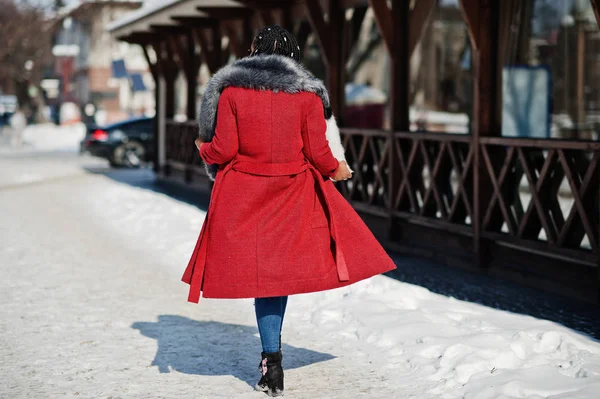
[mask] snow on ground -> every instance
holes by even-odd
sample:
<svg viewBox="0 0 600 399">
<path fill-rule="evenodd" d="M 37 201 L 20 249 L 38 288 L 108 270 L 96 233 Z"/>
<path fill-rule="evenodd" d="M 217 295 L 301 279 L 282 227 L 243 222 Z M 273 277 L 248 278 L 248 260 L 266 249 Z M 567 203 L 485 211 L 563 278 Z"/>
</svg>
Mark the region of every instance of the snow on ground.
<svg viewBox="0 0 600 399">
<path fill-rule="evenodd" d="M 0 153 L 0 169 L 12 177 L 0 179 L 0 358 L 0 397 L 15 398 L 71 396 L 129 398 L 262 398 L 266 395 L 250 390 L 260 375 L 256 370 L 261 350 L 251 300 L 201 300 L 200 305 L 186 304 L 187 286 L 179 281 L 204 219 L 204 211 L 155 192 L 127 185 L 100 174 L 85 173 L 80 166 L 92 161 L 68 156 L 4 157 Z M 380 276 L 343 289 L 291 297 L 283 329 L 287 398 L 600 398 L 600 343 L 555 323 L 497 310 L 435 294 L 423 288 Z M 29 182 L 22 174 L 36 174 L 40 179 Z"/>
<path fill-rule="evenodd" d="M 85 136 L 86 129 L 84 124 L 80 123 L 64 126 L 60 126 L 50 123 L 30 125 L 22 133 L 23 145 L 18 148 L 13 148 L 7 145 L 0 148 L 0 155 L 11 155 L 15 153 L 23 153 L 57 151 L 62 151 L 73 152 L 79 150 L 79 143 Z M 3 135 L 7 141 L 13 133 L 10 127 L 4 128 Z"/>
</svg>

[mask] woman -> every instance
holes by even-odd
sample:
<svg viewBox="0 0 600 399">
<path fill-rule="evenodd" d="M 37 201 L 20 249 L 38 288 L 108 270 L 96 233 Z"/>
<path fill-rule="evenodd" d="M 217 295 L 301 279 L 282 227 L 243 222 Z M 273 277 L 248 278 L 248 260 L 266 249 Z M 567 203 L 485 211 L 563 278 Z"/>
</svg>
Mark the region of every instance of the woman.
<svg viewBox="0 0 600 399">
<path fill-rule="evenodd" d="M 300 66 L 300 48 L 293 36 L 277 25 L 260 30 L 253 42 L 250 55 L 218 71 L 208 83 L 199 114 L 200 138 L 195 142 L 209 174 L 215 180 L 208 212 L 194 251 L 182 280 L 190 285 L 189 301 L 198 303 L 201 294 L 207 298 L 255 298 L 255 310 L 263 350 L 260 367 L 263 376 L 255 388 L 275 397 L 283 393 L 283 371 L 281 365 L 281 329 L 288 295 L 338 288 L 395 268 L 392 261 L 351 206 L 336 189 L 332 181 L 346 180 L 351 177 L 324 84 Z"/>
</svg>

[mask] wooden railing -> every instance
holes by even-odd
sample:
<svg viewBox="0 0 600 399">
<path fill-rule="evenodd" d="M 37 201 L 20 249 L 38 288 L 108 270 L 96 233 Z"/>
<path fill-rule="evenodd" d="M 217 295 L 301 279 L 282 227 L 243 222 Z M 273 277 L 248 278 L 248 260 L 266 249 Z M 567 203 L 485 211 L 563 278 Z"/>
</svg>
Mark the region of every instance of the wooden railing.
<svg viewBox="0 0 600 399">
<path fill-rule="evenodd" d="M 482 138 L 480 142 L 483 161 L 490 180 L 493 192 L 489 205 L 483 215 L 482 228 L 486 237 L 520 243 L 533 249 L 546 249 L 553 253 L 573 257 L 590 265 L 597 265 L 599 253 L 600 173 L 600 143 L 563 141 L 496 138 Z"/>
<path fill-rule="evenodd" d="M 355 172 L 352 179 L 340 185 L 340 190 L 352 203 L 357 209 L 377 215 L 393 216 L 416 221 L 436 220 L 451 230 L 461 230 L 468 235 L 472 216 L 472 202 L 473 176 L 472 169 L 473 157 L 469 136 L 427 133 L 394 133 L 392 136 L 389 132 L 352 129 L 342 129 L 343 139 L 348 161 Z M 395 167 L 390 167 L 393 161 Z"/>
<path fill-rule="evenodd" d="M 170 173 L 172 168 L 184 172 L 184 177 L 187 182 L 193 180 L 194 174 L 206 178 L 206 173 L 201 160 L 194 144 L 194 140 L 198 137 L 198 126 L 197 122 L 181 122 L 167 121 L 166 128 L 166 161 L 165 170 L 166 174 Z"/>
<path fill-rule="evenodd" d="M 472 137 L 446 134 L 370 131 L 342 128 L 343 140 L 349 162 L 356 172 L 352 180 L 342 184 L 341 192 L 361 211 L 383 216 L 402 218 L 411 222 L 438 227 L 458 234 L 473 235 L 473 203 L 483 193 L 474 191 L 490 187 L 489 200 L 482 209 L 482 238 L 511 244 L 523 249 L 569 258 L 591 266 L 597 266 L 599 257 L 600 193 L 600 143 L 506 138 L 481 138 L 479 143 L 482 156 L 482 182 L 474 184 L 474 162 Z"/>
<path fill-rule="evenodd" d="M 479 182 L 474 181 L 474 154 L 472 137 L 464 135 L 384 131 L 376 130 L 342 129 L 342 138 L 348 161 L 355 172 L 353 179 L 338 184 L 339 189 L 358 211 L 387 219 L 396 219 L 468 237 L 502 243 L 541 254 L 575 260 L 581 264 L 597 267 L 599 262 L 600 188 L 600 143 L 506 138 L 481 138 L 479 142 L 481 157 Z M 193 142 L 197 135 L 197 124 L 168 122 L 167 127 L 166 150 L 167 167 L 184 171 L 187 180 L 193 180 L 194 175 L 206 176 Z M 474 202 L 486 198 L 481 210 L 480 237 L 474 237 Z"/>
</svg>

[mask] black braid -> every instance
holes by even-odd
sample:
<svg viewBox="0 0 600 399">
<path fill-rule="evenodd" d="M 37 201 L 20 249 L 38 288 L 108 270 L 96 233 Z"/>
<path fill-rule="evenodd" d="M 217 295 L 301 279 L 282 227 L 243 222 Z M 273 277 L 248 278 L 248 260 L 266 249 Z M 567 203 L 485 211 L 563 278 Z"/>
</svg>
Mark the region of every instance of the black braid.
<svg viewBox="0 0 600 399">
<path fill-rule="evenodd" d="M 251 56 L 264 54 L 276 54 L 289 57 L 299 62 L 300 60 L 300 48 L 298 43 L 294 36 L 284 29 L 277 25 L 275 25 L 266 27 L 259 31 L 254 40 L 254 50 L 251 54 Z"/>
</svg>

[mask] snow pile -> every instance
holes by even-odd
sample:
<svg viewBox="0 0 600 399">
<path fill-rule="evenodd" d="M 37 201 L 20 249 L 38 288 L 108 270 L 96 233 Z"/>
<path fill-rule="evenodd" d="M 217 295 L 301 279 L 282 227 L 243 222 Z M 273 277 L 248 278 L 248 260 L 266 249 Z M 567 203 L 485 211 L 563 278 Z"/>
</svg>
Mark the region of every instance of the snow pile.
<svg viewBox="0 0 600 399">
<path fill-rule="evenodd" d="M 343 289 L 291 297 L 284 328 L 284 343 L 332 354 L 338 358 L 321 364 L 302 378 L 324 376 L 334 385 L 348 393 L 363 389 L 360 379 L 353 381 L 357 390 L 348 386 L 348 375 L 343 371 L 360 364 L 382 384 L 377 389 L 383 397 L 500 398 L 600 398 L 600 343 L 556 323 L 498 310 L 432 293 L 424 288 L 378 276 Z M 102 217 L 101 222 L 134 246 L 149 249 L 169 265 L 172 278 L 179 279 L 196 240 L 205 212 L 162 195 L 140 189 L 112 185 L 98 187 L 98 193 L 89 192 L 90 204 Z M 201 300 L 199 307 L 215 306 L 213 301 Z M 239 309 L 248 308 L 248 301 L 232 301 L 239 304 Z M 181 302 L 185 301 L 185 289 L 182 289 Z"/>
<path fill-rule="evenodd" d="M 426 289 L 382 277 L 378 277 L 341 290 L 304 296 L 290 308 L 290 313 L 305 323 L 295 323 L 294 328 L 303 327 L 308 332 L 319 327 L 324 337 L 341 343 L 349 351 L 360 344 L 368 343 L 368 360 L 381 367 L 389 385 L 395 382 L 410 385 L 419 384 L 417 394 L 448 398 L 490 398 L 505 397 L 528 398 L 537 397 L 600 398 L 600 343 L 555 323 L 497 310 L 432 293 Z"/>
</svg>

